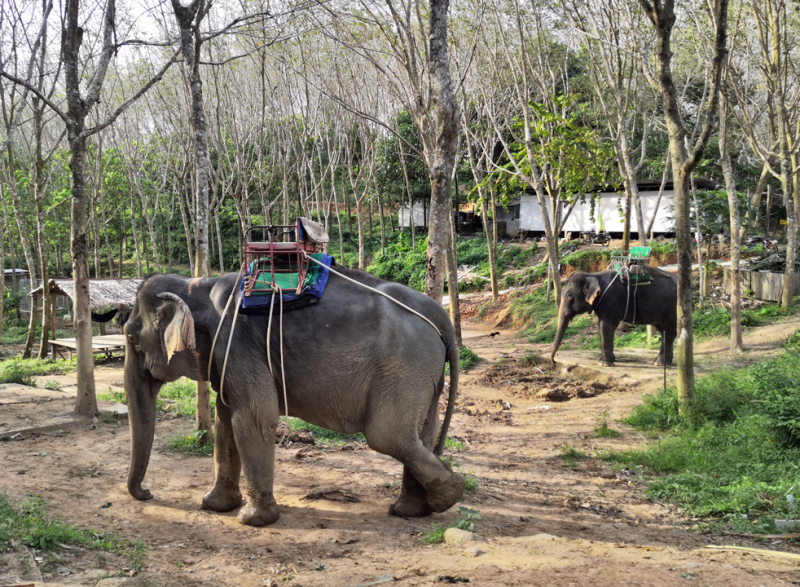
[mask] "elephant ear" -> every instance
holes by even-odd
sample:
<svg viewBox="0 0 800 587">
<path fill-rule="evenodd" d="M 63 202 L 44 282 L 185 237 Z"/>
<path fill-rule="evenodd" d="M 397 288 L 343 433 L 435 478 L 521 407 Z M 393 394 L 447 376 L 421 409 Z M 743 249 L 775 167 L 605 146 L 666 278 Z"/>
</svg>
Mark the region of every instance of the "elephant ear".
<svg viewBox="0 0 800 587">
<path fill-rule="evenodd" d="M 586 300 L 590 305 L 594 304 L 601 292 L 599 281 L 594 277 L 590 276 L 587 277 L 583 288 L 584 296 Z"/>
<path fill-rule="evenodd" d="M 160 299 L 165 300 L 158 312 L 160 320 L 169 320 L 163 331 L 162 346 L 168 363 L 176 352 L 187 351 L 196 352 L 196 347 L 194 321 L 190 310 L 185 302 L 178 296 L 170 292 L 159 294 Z"/>
</svg>

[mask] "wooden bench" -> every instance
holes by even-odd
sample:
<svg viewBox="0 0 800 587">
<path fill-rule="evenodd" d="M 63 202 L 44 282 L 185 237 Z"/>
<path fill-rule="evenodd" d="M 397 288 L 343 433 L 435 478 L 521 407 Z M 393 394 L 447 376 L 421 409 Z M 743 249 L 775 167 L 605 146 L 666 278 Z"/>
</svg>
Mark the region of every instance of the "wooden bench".
<svg viewBox="0 0 800 587">
<path fill-rule="evenodd" d="M 126 337 L 122 334 L 115 335 L 95 336 L 92 339 L 92 348 L 94 354 L 102 353 L 110 358 L 115 350 L 124 352 L 126 347 Z M 68 352 L 70 360 L 77 348 L 77 340 L 73 338 L 57 339 L 50 341 L 52 357 L 56 361 L 58 352 L 64 358 Z"/>
</svg>

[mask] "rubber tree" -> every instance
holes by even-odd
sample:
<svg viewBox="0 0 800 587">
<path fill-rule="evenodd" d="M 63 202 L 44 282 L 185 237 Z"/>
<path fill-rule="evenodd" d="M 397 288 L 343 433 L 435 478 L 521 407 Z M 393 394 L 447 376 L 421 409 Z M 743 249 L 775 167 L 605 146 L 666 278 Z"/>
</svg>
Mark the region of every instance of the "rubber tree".
<svg viewBox="0 0 800 587">
<path fill-rule="evenodd" d="M 693 401 L 694 393 L 694 380 L 691 277 L 692 273 L 692 239 L 689 209 L 689 182 L 710 138 L 719 101 L 719 89 L 723 63 L 727 54 L 728 0 L 714 0 L 710 3 L 713 13 L 714 35 L 714 51 L 709 76 L 709 90 L 704 106 L 704 119 L 702 128 L 694 145 L 690 150 L 672 70 L 672 39 L 676 18 L 674 0 L 638 0 L 655 31 L 656 35 L 655 57 L 657 73 L 657 88 L 661 96 L 664 116 L 668 134 L 674 181 L 674 198 L 677 252 L 678 258 L 678 288 L 677 385 L 680 409 L 684 414 Z"/>
<path fill-rule="evenodd" d="M 70 153 L 69 166 L 71 174 L 70 245 L 75 296 L 73 302 L 77 363 L 77 395 L 75 414 L 88 415 L 98 413 L 94 381 L 91 318 L 89 306 L 89 257 L 87 233 L 87 140 L 94 134 L 109 126 L 132 104 L 161 79 L 166 70 L 176 61 L 177 54 L 173 55 L 155 75 L 95 126 L 87 127 L 87 116 L 98 102 L 110 63 L 119 48 L 116 39 L 116 0 L 107 0 L 100 27 L 100 49 L 93 59 L 97 66 L 89 73 L 81 55 L 81 47 L 86 36 L 80 11 L 81 0 L 66 0 L 63 14 L 61 40 L 61 58 L 64 75 L 65 109 L 52 101 L 34 85 L 3 70 L 0 74 L 11 81 L 25 85 L 64 122 Z M 82 83 L 88 79 L 87 88 L 82 92 Z"/>
</svg>

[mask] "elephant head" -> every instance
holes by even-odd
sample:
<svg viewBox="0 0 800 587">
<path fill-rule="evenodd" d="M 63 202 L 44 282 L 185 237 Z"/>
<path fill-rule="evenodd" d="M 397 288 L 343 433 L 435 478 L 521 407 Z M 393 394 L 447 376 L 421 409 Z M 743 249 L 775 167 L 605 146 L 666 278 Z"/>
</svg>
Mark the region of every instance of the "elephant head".
<svg viewBox="0 0 800 587">
<path fill-rule="evenodd" d="M 195 338 L 195 329 L 192 313 L 184 300 L 173 292 L 157 293 L 149 291 L 147 281 L 139 292 L 132 314 L 123 328 L 127 343 L 124 372 L 124 381 L 131 433 L 131 459 L 128 478 L 128 491 L 135 499 L 144 500 L 152 497 L 150 491 L 142 488 L 141 484 L 147 469 L 153 442 L 155 425 L 156 397 L 164 382 L 173 381 L 184 375 L 197 379 L 199 369 Z"/>
<path fill-rule="evenodd" d="M 563 339 L 566 330 L 570 322 L 576 315 L 591 312 L 601 293 L 601 289 L 598 279 L 592 275 L 581 273 L 574 273 L 562 290 L 562 297 L 558 315 L 558 328 L 551 352 L 550 361 L 554 362 L 555 355 Z"/>
</svg>

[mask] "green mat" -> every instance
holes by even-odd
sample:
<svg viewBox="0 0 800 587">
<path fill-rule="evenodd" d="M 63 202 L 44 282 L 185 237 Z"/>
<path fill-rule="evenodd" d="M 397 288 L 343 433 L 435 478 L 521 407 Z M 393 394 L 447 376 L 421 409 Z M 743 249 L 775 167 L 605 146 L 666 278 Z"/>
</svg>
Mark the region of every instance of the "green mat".
<svg viewBox="0 0 800 587">
<path fill-rule="evenodd" d="M 299 279 L 296 265 L 288 261 L 279 261 L 275 263 L 275 269 L 288 270 L 290 272 L 275 273 L 275 283 L 283 290 L 297 290 Z M 259 268 L 263 271 L 258 277 L 252 289 L 251 295 L 271 295 L 273 290 L 270 260 L 259 260 Z M 320 266 L 310 261 L 303 288 L 315 285 L 319 275 Z M 313 253 L 309 256 L 319 261 L 323 259 L 324 253 Z M 250 266 L 249 271 L 251 275 L 255 272 L 256 260 Z M 293 260 L 297 258 L 293 256 Z"/>
</svg>

